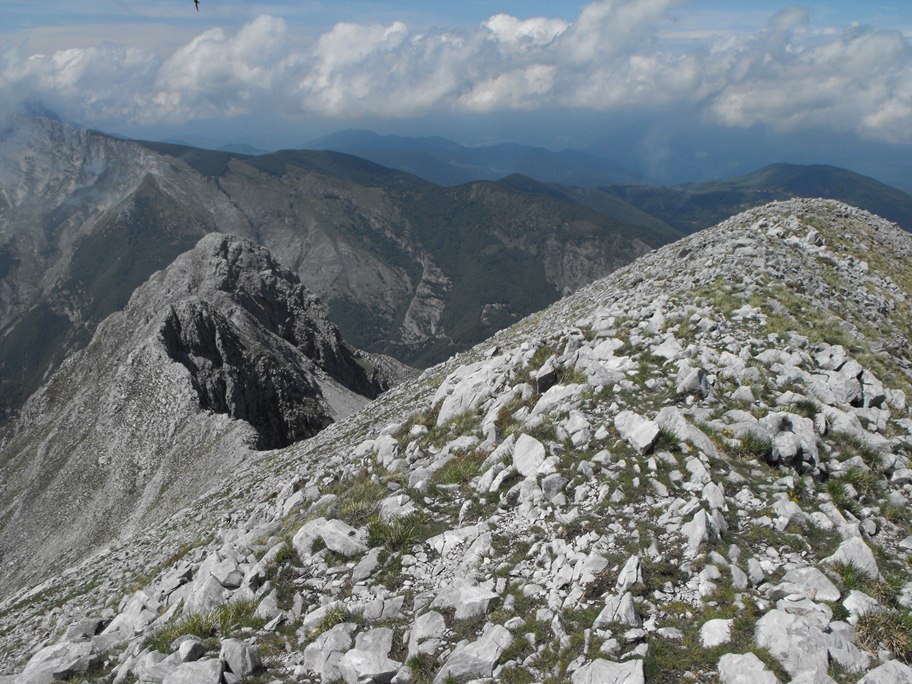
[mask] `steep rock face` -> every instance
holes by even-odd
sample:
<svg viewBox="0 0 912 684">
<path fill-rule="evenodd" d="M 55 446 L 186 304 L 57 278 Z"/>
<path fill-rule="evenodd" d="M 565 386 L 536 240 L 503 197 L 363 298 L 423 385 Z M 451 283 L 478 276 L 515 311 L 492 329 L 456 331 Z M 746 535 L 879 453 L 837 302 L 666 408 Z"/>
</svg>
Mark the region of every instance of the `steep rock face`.
<svg viewBox="0 0 912 684">
<path fill-rule="evenodd" d="M 342 342 L 338 329 L 330 322 L 318 301 L 301 285 L 296 275 L 278 264 L 265 249 L 247 241 L 212 234 L 203 239 L 194 250 L 170 268 L 162 287 L 171 292 L 184 288 L 195 296 L 170 305 L 160 328 L 161 340 L 168 355 L 188 368 L 202 408 L 244 420 L 256 428 L 260 448 L 276 448 L 313 435 L 332 421 L 335 412 L 324 403 L 316 374 L 317 369 L 356 394 L 372 399 L 390 386 L 392 378 L 370 362 L 369 355 L 355 351 Z M 163 303 L 155 302 L 149 305 L 160 309 Z"/>
<path fill-rule="evenodd" d="M 912 418 L 906 398 L 912 393 L 912 356 L 907 341 L 912 323 L 912 236 L 865 212 L 823 200 L 793 200 L 753 210 L 646 256 L 375 400 L 363 411 L 308 440 L 264 457 L 214 493 L 25 593 L 0 600 L 0 662 L 5 671 L 37 676 L 65 665 L 77 677 L 93 663 L 118 680 L 181 677 L 191 646 L 205 668 L 250 672 L 259 659 L 269 678 L 294 681 L 436 681 L 456 680 L 609 682 L 722 681 L 908 682 L 912 676 L 909 629 L 912 607 Z M 219 624 L 218 644 L 174 639 L 208 621 Z"/>
<path fill-rule="evenodd" d="M 5 576 L 12 582 L 39 575 L 61 557 L 71 560 L 85 554 L 93 546 L 173 510 L 181 502 L 218 482 L 252 457 L 251 449 L 275 448 L 312 435 L 356 409 L 407 374 L 401 365 L 348 348 L 313 296 L 263 248 L 243 239 L 212 233 L 137 290 L 124 311 L 105 320 L 86 349 L 71 357 L 45 387 L 33 396 L 0 449 L 2 471 L 0 549 Z"/>
</svg>

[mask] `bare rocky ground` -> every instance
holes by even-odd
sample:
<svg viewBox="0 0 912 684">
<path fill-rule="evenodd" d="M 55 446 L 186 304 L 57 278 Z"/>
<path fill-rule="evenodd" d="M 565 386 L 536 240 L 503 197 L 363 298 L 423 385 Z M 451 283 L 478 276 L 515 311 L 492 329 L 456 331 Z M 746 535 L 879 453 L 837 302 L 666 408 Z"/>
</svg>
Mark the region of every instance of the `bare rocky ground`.
<svg viewBox="0 0 912 684">
<path fill-rule="evenodd" d="M 832 201 L 795 200 L 753 210 L 653 253 L 390 392 L 309 440 L 266 454 L 169 519 L 119 542 L 48 582 L 0 601 L 1 681 L 177 682 L 441 682 L 491 679 L 506 682 L 912 682 L 912 587 L 910 522 L 912 423 L 906 401 L 912 390 L 909 341 L 912 318 L 912 237 L 880 218 Z"/>
</svg>

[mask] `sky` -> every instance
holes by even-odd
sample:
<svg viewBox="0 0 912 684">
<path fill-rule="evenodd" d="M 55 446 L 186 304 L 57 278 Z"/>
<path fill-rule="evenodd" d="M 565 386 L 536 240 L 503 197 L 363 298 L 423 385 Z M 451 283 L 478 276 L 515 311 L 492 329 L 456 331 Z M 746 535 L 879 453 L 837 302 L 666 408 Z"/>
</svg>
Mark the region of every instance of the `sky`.
<svg viewBox="0 0 912 684">
<path fill-rule="evenodd" d="M 799 161 L 855 161 L 856 167 L 881 168 L 881 177 L 904 177 L 912 144 L 912 3 L 908 0 L 815 0 L 794 5 L 774 0 L 534 0 L 494 2 L 479 0 L 202 0 L 198 13 L 191 0 L 42 0 L 4 0 L 0 6 L 0 91 L 6 111 L 20 102 L 40 104 L 75 124 L 134 137 L 176 140 L 212 145 L 241 142 L 268 149 L 297 146 L 338 129 L 363 128 L 398 134 L 442 135 L 467 144 L 522 142 L 554 148 L 574 147 L 606 154 L 647 156 L 658 178 L 722 155 L 711 147 L 716 139 L 731 147 L 727 171 L 742 148 L 800 157 Z"/>
</svg>

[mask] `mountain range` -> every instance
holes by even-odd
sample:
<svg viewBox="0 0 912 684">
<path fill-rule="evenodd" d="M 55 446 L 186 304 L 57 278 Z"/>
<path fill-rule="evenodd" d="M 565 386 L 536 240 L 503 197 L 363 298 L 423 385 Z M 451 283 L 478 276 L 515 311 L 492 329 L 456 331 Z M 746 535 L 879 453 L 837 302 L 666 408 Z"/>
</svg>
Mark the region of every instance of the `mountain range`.
<svg viewBox="0 0 912 684">
<path fill-rule="evenodd" d="M 826 165 L 771 164 L 746 175 L 703 182 L 671 185 L 650 185 L 644 178 L 604 157 L 573 150 L 557 152 L 531 146 L 505 145 L 466 147 L 443 138 L 417 138 L 379 134 L 369 131 L 348 130 L 309 143 L 306 147 L 350 153 L 389 167 L 406 171 L 441 185 L 453 185 L 479 179 L 506 180 L 512 176 L 524 176 L 537 182 L 556 187 L 548 190 L 551 196 L 577 201 L 586 206 L 611 214 L 621 208 L 615 197 L 629 203 L 685 234 L 708 227 L 737 212 L 772 201 L 797 197 L 829 197 L 861 207 L 895 221 L 908 230 L 912 230 L 912 194 L 843 168 Z M 536 184 L 519 179 L 519 186 L 533 190 Z"/>
<path fill-rule="evenodd" d="M 558 198 L 526 193 L 501 183 L 483 181 L 449 189 L 345 154 L 291 150 L 257 157 L 117 139 L 47 119 L 30 119 L 4 133 L 0 142 L 0 380 L 5 414 L 10 415 L 70 353 L 86 344 L 100 320 L 123 307 L 137 286 L 213 230 L 248 238 L 262 244 L 300 276 L 305 286 L 322 300 L 346 339 L 356 347 L 393 355 L 407 363 L 420 366 L 440 360 L 678 235 L 662 222 L 630 207 L 622 220 Z"/>
<path fill-rule="evenodd" d="M 517 144 L 502 144 L 472 147 L 461 145 L 442 137 L 415 138 L 391 135 L 382 135 L 366 130 L 345 130 L 307 143 L 304 147 L 309 149 L 329 150 L 351 154 L 391 168 L 403 170 L 442 186 L 458 185 L 478 180 L 497 180 L 512 174 L 528 175 L 544 182 L 583 187 L 643 181 L 642 177 L 608 159 L 576 150 L 551 151 L 543 148 Z"/>
<path fill-rule="evenodd" d="M 292 354 L 314 329 L 329 330 L 292 273 L 248 240 L 212 234 L 141 286 L 122 312 L 112 314 L 29 402 L 31 419 L 20 424 L 44 459 L 75 453 L 80 463 L 53 497 L 55 521 L 95 519 L 79 488 L 81 475 L 124 473 L 124 454 L 158 454 L 175 437 L 192 437 L 183 458 L 227 466 L 175 498 L 170 516 L 129 519 L 120 536 L 84 545 L 58 561 L 66 570 L 33 561 L 34 572 L 0 588 L 0 683 L 61 680 L 163 682 L 529 682 L 850 682 L 866 684 L 912 681 L 912 422 L 906 397 L 912 396 L 912 261 L 912 237 L 889 221 L 834 200 L 794 199 L 755 208 L 646 254 L 385 393 L 311 437 L 276 450 L 249 453 L 257 433 L 236 411 L 214 410 L 244 365 L 219 365 L 217 358 L 265 363 L 258 352 L 227 353 L 254 338 L 269 341 L 262 354 Z M 317 384 L 331 407 L 329 372 L 316 369 L 299 382 Z M 36 461 L 34 482 L 39 496 L 58 470 Z M 30 548 L 22 541 L 3 550 L 27 561 Z M 110 480 L 93 491 L 119 496 L 122 483 Z M 105 434 L 132 436 L 106 451 Z M 162 440 L 148 451 L 141 439 Z"/>
</svg>

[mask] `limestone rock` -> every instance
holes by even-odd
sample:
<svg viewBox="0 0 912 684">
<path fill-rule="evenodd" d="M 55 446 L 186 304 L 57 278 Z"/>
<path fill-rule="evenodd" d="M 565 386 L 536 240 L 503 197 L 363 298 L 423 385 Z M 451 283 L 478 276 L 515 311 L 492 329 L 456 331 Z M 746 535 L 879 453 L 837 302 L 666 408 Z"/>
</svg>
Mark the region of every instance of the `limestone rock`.
<svg viewBox="0 0 912 684">
<path fill-rule="evenodd" d="M 700 630 L 700 643 L 705 648 L 710 648 L 730 642 L 733 620 L 719 619 L 713 619 L 704 623 Z"/>
<path fill-rule="evenodd" d="M 441 684 L 451 677 L 460 680 L 472 679 L 491 676 L 495 664 L 502 653 L 509 647 L 513 640 L 512 635 L 504 626 L 489 623 L 485 627 L 479 639 L 465 645 L 458 646 L 448 658 L 433 680 L 435 684 Z"/>
<path fill-rule="evenodd" d="M 455 617 L 458 621 L 480 616 L 486 613 L 490 602 L 498 597 L 497 593 L 479 586 L 466 585 L 460 587 L 443 590 L 432 603 L 433 607 L 447 607 L 455 609 Z"/>
<path fill-rule="evenodd" d="M 263 666 L 258 647 L 236 639 L 225 639 L 221 645 L 220 658 L 226 665 L 228 670 L 234 674 L 244 678 L 261 671 Z"/>
<path fill-rule="evenodd" d="M 802 593 L 816 601 L 837 602 L 841 594 L 836 586 L 817 568 L 810 566 L 795 568 L 786 572 L 780 585 L 781 589 L 787 593 Z"/>
<path fill-rule="evenodd" d="M 523 433 L 517 440 L 513 452 L 512 459 L 513 467 L 524 477 L 534 477 L 538 474 L 538 470 L 541 466 L 545 459 L 546 454 L 544 446 L 536 439 Z"/>
<path fill-rule="evenodd" d="M 753 653 L 743 654 L 726 654 L 721 657 L 718 664 L 719 678 L 721 684 L 779 684 L 779 680 L 769 668 Z"/>
<path fill-rule="evenodd" d="M 896 660 L 890 660 L 875 668 L 859 679 L 857 684 L 912 684 L 912 668 Z"/>
<path fill-rule="evenodd" d="M 571 677 L 572 684 L 645 684 L 645 679 L 642 660 L 636 659 L 621 663 L 613 662 L 601 659 L 596 659 L 575 671 Z"/>
<path fill-rule="evenodd" d="M 353 649 L 346 652 L 339 661 L 338 668 L 343 680 L 348 684 L 365 684 L 369 683 L 388 684 L 393 678 L 401 666 L 401 664 L 375 652 L 358 649 Z"/>
<path fill-rule="evenodd" d="M 291 542 L 302 557 L 306 557 L 311 554 L 314 541 L 320 538 L 328 549 L 347 557 L 359 555 L 367 551 L 365 540 L 366 534 L 348 525 L 340 520 L 319 518 L 304 524 L 295 534 Z"/>
<path fill-rule="evenodd" d="M 614 424 L 620 435 L 639 454 L 647 453 L 653 446 L 658 438 L 659 428 L 655 422 L 646 419 L 632 411 L 626 410 L 619 413 L 614 420 Z"/>
<path fill-rule="evenodd" d="M 597 629 L 611 624 L 616 623 L 633 627 L 642 627 L 642 620 L 635 606 L 632 593 L 628 591 L 627 592 L 610 597 L 606 602 L 605 606 L 596 618 L 594 622 L 593 627 Z"/>
<path fill-rule="evenodd" d="M 779 609 L 774 609 L 762 616 L 755 626 L 755 639 L 758 646 L 767 650 L 778 660 L 789 674 L 794 677 L 803 674 L 827 671 L 829 660 L 827 642 L 819 626 L 799 615 L 795 615 Z"/>
<path fill-rule="evenodd" d="M 222 662 L 217 659 L 206 659 L 182 664 L 177 667 L 163 679 L 162 684 L 220 684 L 223 672 Z"/>
<path fill-rule="evenodd" d="M 878 579 L 880 574 L 874 554 L 860 537 L 852 537 L 842 542 L 834 554 L 826 558 L 823 562 L 831 564 L 853 564 L 864 574 L 871 579 Z"/>
</svg>

